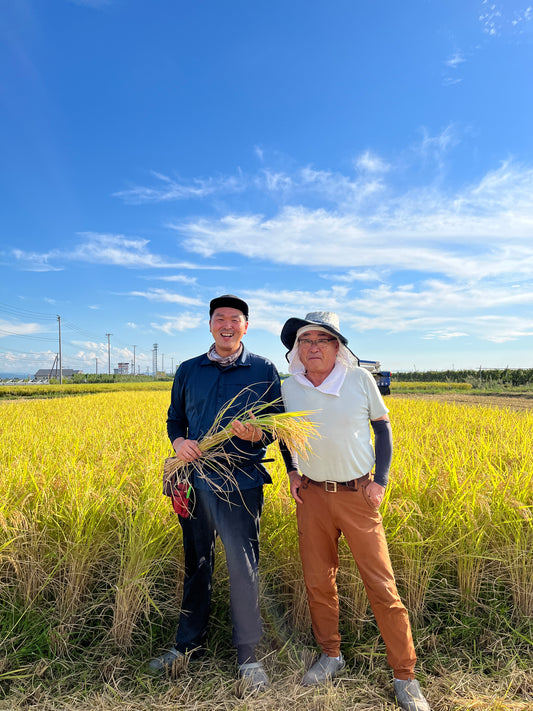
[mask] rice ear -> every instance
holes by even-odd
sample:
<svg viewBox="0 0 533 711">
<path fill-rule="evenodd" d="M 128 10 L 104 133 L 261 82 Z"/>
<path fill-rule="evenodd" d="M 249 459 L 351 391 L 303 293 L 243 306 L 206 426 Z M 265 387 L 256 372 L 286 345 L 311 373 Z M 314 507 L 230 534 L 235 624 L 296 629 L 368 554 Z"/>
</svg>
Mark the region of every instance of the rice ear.
<svg viewBox="0 0 533 711">
<path fill-rule="evenodd" d="M 315 425 L 309 418 L 312 412 L 303 411 L 295 412 L 271 412 L 272 408 L 282 407 L 281 397 L 273 401 L 258 401 L 237 414 L 231 421 L 239 420 L 243 425 L 250 424 L 282 442 L 300 457 L 307 459 L 309 451 L 309 439 L 320 436 Z M 176 473 L 180 479 L 185 479 L 192 470 L 200 477 L 208 478 L 204 471 L 206 463 L 211 469 L 215 468 L 227 484 L 236 485 L 231 456 L 224 451 L 224 444 L 234 437 L 231 427 L 232 422 L 221 428 L 221 423 L 234 403 L 248 388 L 244 388 L 221 408 L 208 432 L 197 442 L 203 456 L 192 462 L 186 462 L 176 457 L 170 457 L 165 460 L 164 471 L 165 480 Z"/>
</svg>

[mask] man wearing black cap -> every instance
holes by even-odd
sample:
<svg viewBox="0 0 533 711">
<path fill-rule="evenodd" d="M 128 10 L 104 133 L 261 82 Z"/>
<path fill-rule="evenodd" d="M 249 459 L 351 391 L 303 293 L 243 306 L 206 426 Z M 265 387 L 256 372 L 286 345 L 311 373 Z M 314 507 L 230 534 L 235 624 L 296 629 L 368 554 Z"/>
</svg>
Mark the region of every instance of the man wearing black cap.
<svg viewBox="0 0 533 711">
<path fill-rule="evenodd" d="M 249 311 L 247 303 L 234 295 L 224 295 L 210 301 L 209 324 L 214 342 L 207 353 L 183 362 L 175 374 L 167 422 L 168 435 L 178 458 L 199 465 L 202 454 L 198 444 L 223 408 L 228 408 L 219 424 L 220 429 L 231 422 L 234 436 L 224 446 L 225 462 L 231 461 L 232 469 L 223 475 L 207 463 L 201 464 L 201 475 L 191 466 L 193 508 L 189 516 L 180 516 L 185 557 L 185 570 L 182 606 L 174 647 L 164 655 L 151 661 L 148 667 L 149 672 L 161 672 L 181 656 L 201 654 L 205 643 L 210 609 L 215 538 L 219 535 L 224 545 L 230 580 L 230 601 L 233 630 L 233 642 L 236 647 L 239 675 L 253 691 L 265 688 L 269 682 L 261 662 L 257 661 L 255 651 L 262 634 L 258 585 L 259 523 L 263 502 L 263 485 L 272 481 L 262 462 L 270 439 L 260 428 L 242 424 L 237 417 L 257 403 L 274 403 L 265 413 L 282 411 L 279 374 L 270 360 L 250 353 L 241 342 L 247 331 Z"/>
<path fill-rule="evenodd" d="M 387 408 L 371 374 L 359 366 L 358 360 L 347 347 L 348 340 L 340 332 L 338 316 L 331 312 L 312 312 L 305 319 L 291 318 L 284 325 L 280 339 L 288 350 L 290 378 L 283 381 L 282 392 L 287 411 L 310 411 L 319 433 L 308 459 L 289 471 L 291 493 L 296 501 L 300 552 L 314 634 L 323 654 L 303 677 L 303 685 L 321 685 L 334 677 L 346 666 L 340 650 L 339 605 L 336 583 L 338 564 L 338 540 L 343 533 L 356 562 L 387 650 L 387 659 L 394 672 L 394 690 L 398 704 L 406 711 L 430 711 L 414 673 L 416 657 L 407 611 L 398 595 L 379 508 L 385 492 L 392 455 L 392 438 Z M 374 447 L 370 435 L 370 424 L 376 434 Z"/>
</svg>

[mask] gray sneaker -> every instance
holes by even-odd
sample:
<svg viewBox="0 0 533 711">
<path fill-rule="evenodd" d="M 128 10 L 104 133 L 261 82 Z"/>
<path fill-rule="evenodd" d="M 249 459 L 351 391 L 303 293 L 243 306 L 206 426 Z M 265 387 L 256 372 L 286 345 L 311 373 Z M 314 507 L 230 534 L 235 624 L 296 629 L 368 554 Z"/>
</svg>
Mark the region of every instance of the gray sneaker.
<svg viewBox="0 0 533 711">
<path fill-rule="evenodd" d="M 339 659 L 322 654 L 321 656 L 305 674 L 302 681 L 302 685 L 307 686 L 323 684 L 332 679 L 345 667 L 345 662 L 342 653 Z"/>
<path fill-rule="evenodd" d="M 400 680 L 394 679 L 394 691 L 398 705 L 405 711 L 430 711 L 430 707 L 421 690 L 418 681 L 414 680 Z"/>
<path fill-rule="evenodd" d="M 146 669 L 147 673 L 155 675 L 168 671 L 177 660 L 185 660 L 185 655 L 174 648 L 171 648 L 170 650 L 161 656 L 153 659 L 147 664 Z"/>
<path fill-rule="evenodd" d="M 270 686 L 269 680 L 261 662 L 239 664 L 238 671 L 239 678 L 243 681 L 247 691 L 255 692 L 264 690 Z"/>
</svg>

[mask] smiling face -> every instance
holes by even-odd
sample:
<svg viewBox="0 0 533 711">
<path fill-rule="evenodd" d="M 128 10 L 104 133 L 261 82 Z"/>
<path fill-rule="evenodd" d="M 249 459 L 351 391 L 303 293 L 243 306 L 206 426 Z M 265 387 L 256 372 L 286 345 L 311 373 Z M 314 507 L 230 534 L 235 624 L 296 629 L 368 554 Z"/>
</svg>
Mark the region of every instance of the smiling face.
<svg viewBox="0 0 533 711">
<path fill-rule="evenodd" d="M 330 334 L 321 330 L 311 330 L 300 333 L 298 351 L 299 357 L 306 370 L 306 374 L 309 379 L 317 385 L 316 381 L 322 382 L 334 368 L 339 347 L 339 341 Z M 325 342 L 320 345 L 316 342 L 319 340 Z M 306 343 L 306 341 L 311 341 L 311 343 Z"/>
<path fill-rule="evenodd" d="M 218 354 L 225 357 L 235 353 L 240 349 L 241 340 L 247 331 L 248 323 L 244 315 L 240 310 L 229 307 L 220 307 L 215 310 L 212 315 L 209 323 L 210 327 L 210 331 L 215 341 L 215 347 Z"/>
</svg>

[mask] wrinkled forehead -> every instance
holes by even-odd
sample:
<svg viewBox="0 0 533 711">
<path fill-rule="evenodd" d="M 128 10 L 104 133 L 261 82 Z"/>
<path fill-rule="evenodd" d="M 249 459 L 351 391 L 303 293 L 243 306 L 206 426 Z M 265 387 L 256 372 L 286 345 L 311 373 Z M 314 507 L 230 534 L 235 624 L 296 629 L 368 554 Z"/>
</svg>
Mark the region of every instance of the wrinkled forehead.
<svg viewBox="0 0 533 711">
<path fill-rule="evenodd" d="M 323 333 L 331 337 L 335 336 L 327 329 L 318 326 L 314 327 L 304 326 L 297 331 L 296 337 L 297 339 L 303 336 L 311 338 L 319 338 Z"/>
</svg>

